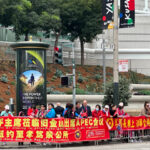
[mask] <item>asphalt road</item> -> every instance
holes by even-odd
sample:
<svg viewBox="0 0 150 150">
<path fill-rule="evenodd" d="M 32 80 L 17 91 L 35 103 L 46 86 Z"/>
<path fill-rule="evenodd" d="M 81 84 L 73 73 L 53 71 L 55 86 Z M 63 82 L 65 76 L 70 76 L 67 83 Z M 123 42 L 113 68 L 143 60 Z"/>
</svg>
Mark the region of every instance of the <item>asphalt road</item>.
<svg viewBox="0 0 150 150">
<path fill-rule="evenodd" d="M 59 148 L 55 146 L 47 146 L 43 147 L 39 145 L 33 146 L 26 145 L 24 148 L 24 146 L 22 147 L 17 147 L 17 145 L 13 147 L 12 145 L 12 147 L 4 146 L 0 146 L 0 150 L 4 149 L 7 150 L 19 150 L 17 149 L 26 150 L 48 150 L 52 149 L 56 150 L 54 149 L 65 150 L 150 150 L 150 141 L 145 141 L 147 142 L 137 143 L 122 143 L 116 144 L 118 143 L 101 144 L 95 146 L 92 144 L 82 144 L 82 145 L 77 143 L 72 145 L 72 144 L 63 145 Z"/>
</svg>

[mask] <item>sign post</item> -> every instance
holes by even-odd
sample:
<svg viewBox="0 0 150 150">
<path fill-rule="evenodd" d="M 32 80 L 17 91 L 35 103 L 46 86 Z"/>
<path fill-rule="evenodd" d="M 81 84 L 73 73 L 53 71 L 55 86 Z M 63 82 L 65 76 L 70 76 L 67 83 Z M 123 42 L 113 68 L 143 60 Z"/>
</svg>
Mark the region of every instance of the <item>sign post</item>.
<svg viewBox="0 0 150 150">
<path fill-rule="evenodd" d="M 25 115 L 27 113 L 27 109 L 32 106 L 40 106 L 41 104 L 45 104 L 47 103 L 46 94 L 46 49 L 48 49 L 49 45 L 45 43 L 39 42 L 32 42 L 32 40 L 31 40 L 27 42 L 19 42 L 11 45 L 11 47 L 15 50 L 17 54 L 16 67 L 17 72 L 16 74 L 17 78 L 16 95 L 16 102 L 17 114 L 21 111 L 25 111 Z"/>
</svg>

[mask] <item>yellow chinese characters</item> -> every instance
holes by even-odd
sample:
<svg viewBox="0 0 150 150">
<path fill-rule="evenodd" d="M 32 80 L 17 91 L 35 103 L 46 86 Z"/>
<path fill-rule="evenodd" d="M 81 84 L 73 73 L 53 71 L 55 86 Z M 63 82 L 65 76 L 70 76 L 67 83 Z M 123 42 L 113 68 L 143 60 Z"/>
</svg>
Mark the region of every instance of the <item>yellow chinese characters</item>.
<svg viewBox="0 0 150 150">
<path fill-rule="evenodd" d="M 33 136 L 33 132 L 34 131 L 30 130 L 26 132 L 26 137 L 28 138 L 32 138 Z"/>
<path fill-rule="evenodd" d="M 14 121 L 14 126 L 17 127 L 21 127 L 21 119 L 19 118 L 15 118 Z"/>
<path fill-rule="evenodd" d="M 24 138 L 24 131 L 22 130 L 18 130 L 16 131 L 17 135 L 16 133 L 16 138 L 19 139 Z"/>
<path fill-rule="evenodd" d="M 41 119 L 41 127 L 46 127 L 47 129 L 48 125 L 48 119 Z"/>
<path fill-rule="evenodd" d="M 0 130 L 0 138 L 4 138 L 4 130 Z"/>
<path fill-rule="evenodd" d="M 4 121 L 2 117 L 0 120 L 0 127 L 3 123 L 4 125 Z"/>
<path fill-rule="evenodd" d="M 70 127 L 75 127 L 75 119 L 71 119 L 70 122 Z"/>
<path fill-rule="evenodd" d="M 38 138 L 42 139 L 43 137 L 43 131 L 36 131 L 36 138 Z"/>
<path fill-rule="evenodd" d="M 67 139 L 68 139 L 68 134 L 69 136 L 68 131 L 57 131 L 56 134 L 56 139 L 62 139 L 60 138 Z"/>
<path fill-rule="evenodd" d="M 69 119 L 64 119 L 64 127 L 69 127 Z"/>
<path fill-rule="evenodd" d="M 63 131 L 63 139 L 68 139 L 68 131 Z"/>
<path fill-rule="evenodd" d="M 5 127 L 12 127 L 12 119 L 7 118 L 6 120 L 5 118 Z"/>
<path fill-rule="evenodd" d="M 9 138 L 14 138 L 14 131 L 11 130 L 7 130 L 6 133 L 6 137 Z"/>
<path fill-rule="evenodd" d="M 31 123 L 29 118 L 24 118 L 23 121 L 23 127 L 30 127 L 31 126 L 30 123 Z"/>
<path fill-rule="evenodd" d="M 32 119 L 31 123 L 32 127 L 39 127 L 39 119 Z"/>
<path fill-rule="evenodd" d="M 51 131 L 46 131 L 46 138 L 49 139 L 53 139 L 53 132 Z"/>
<path fill-rule="evenodd" d="M 53 119 L 50 121 L 50 127 L 57 127 L 57 121 Z"/>
</svg>

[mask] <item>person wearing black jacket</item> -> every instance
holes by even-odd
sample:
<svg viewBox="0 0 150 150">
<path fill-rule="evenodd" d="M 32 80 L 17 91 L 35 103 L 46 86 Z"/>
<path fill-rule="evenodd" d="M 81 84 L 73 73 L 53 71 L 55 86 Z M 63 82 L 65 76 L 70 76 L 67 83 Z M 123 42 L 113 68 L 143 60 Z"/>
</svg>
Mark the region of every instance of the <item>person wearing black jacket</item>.
<svg viewBox="0 0 150 150">
<path fill-rule="evenodd" d="M 117 118 L 118 117 L 116 113 L 117 107 L 117 106 L 113 104 L 111 105 L 110 106 L 110 114 L 113 118 Z"/>
<path fill-rule="evenodd" d="M 76 103 L 76 107 L 75 112 L 78 114 L 80 114 L 80 102 L 78 100 Z"/>
<path fill-rule="evenodd" d="M 57 105 L 56 109 L 55 107 L 56 117 L 62 117 L 63 115 L 64 108 L 60 106 L 62 105 L 59 103 L 55 104 Z"/>
<path fill-rule="evenodd" d="M 66 111 L 66 112 L 64 116 L 64 118 L 76 119 L 74 118 L 76 118 L 75 115 L 74 108 L 73 104 L 70 104 L 67 110 Z"/>
<path fill-rule="evenodd" d="M 87 105 L 87 101 L 85 100 L 84 99 L 82 106 L 80 108 L 80 116 L 84 118 L 88 118 L 88 117 L 92 116 L 91 107 Z"/>
</svg>

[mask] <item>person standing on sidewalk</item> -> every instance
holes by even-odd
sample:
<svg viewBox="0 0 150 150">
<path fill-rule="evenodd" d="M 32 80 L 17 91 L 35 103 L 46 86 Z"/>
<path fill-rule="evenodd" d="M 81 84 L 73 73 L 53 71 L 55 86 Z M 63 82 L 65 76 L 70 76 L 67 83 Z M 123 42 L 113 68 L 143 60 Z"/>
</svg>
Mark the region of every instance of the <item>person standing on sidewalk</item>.
<svg viewBox="0 0 150 150">
<path fill-rule="evenodd" d="M 10 112 L 9 107 L 9 105 L 5 105 L 5 110 L 1 112 L 0 116 L 9 116 L 7 117 L 12 116 L 13 116 L 12 112 Z M 8 144 L 5 142 L 2 143 L 3 147 L 4 146 Z"/>
</svg>

